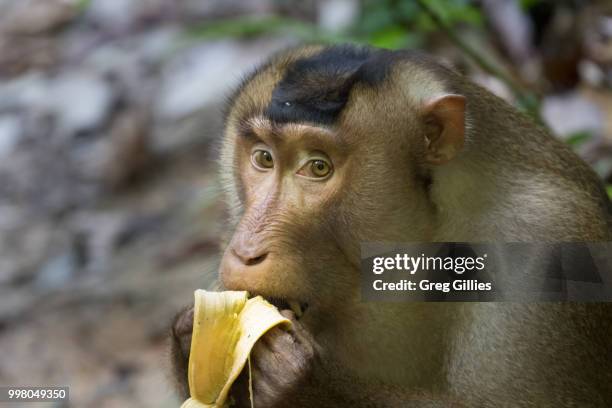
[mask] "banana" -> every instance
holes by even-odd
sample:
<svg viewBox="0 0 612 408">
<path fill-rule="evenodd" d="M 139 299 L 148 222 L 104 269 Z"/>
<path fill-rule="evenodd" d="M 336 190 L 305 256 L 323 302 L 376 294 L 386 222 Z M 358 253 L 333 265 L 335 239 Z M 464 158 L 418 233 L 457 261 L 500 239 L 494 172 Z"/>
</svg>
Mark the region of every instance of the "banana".
<svg viewBox="0 0 612 408">
<path fill-rule="evenodd" d="M 188 369 L 188 380 L 191 397 L 184 402 L 181 408 L 227 408 L 227 397 L 230 388 L 244 367 L 257 340 L 270 329 L 280 324 L 291 324 L 290 320 L 282 316 L 276 308 L 260 296 L 248 300 L 248 293 L 244 291 L 211 292 L 203 290 L 195 290 L 195 299 L 193 330 Z"/>
</svg>

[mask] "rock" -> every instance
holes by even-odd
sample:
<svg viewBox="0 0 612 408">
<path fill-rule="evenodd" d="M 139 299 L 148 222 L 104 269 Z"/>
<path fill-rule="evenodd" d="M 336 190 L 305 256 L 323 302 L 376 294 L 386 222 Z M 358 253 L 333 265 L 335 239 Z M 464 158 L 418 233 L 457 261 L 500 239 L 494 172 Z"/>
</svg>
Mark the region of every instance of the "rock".
<svg viewBox="0 0 612 408">
<path fill-rule="evenodd" d="M 36 276 L 35 272 L 45 260 L 51 247 L 60 247 L 64 244 L 63 232 L 53 230 L 50 224 L 33 220 L 30 214 L 21 207 L 6 205 L 1 205 L 0 210 L 0 286 L 5 285 L 20 286 L 31 281 L 32 277 Z"/>
<path fill-rule="evenodd" d="M 14 0 L 0 0 L 0 11 L 1 15 L 4 15 L 9 12 L 10 8 L 14 5 Z"/>
<path fill-rule="evenodd" d="M 174 27 L 163 27 L 150 30 L 116 41 L 110 42 L 96 48 L 87 55 L 83 61 L 82 68 L 92 71 L 106 78 L 112 78 L 114 87 L 120 89 L 122 95 L 129 99 L 128 102 L 143 105 L 150 104 L 153 92 L 158 85 L 158 69 L 178 43 L 181 37 L 180 31 Z"/>
<path fill-rule="evenodd" d="M 179 14 L 179 7 L 183 0 L 140 0 L 136 1 L 132 0 L 92 0 L 92 1 L 86 12 L 85 20 L 102 31 L 114 34 L 132 32 L 145 26 L 159 25 L 159 23 L 176 21 Z M 210 1 L 200 2 L 207 5 Z"/>
<path fill-rule="evenodd" d="M 48 260 L 37 273 L 36 278 L 33 283 L 35 288 L 42 291 L 57 290 L 67 285 L 75 278 L 77 267 L 77 262 L 74 253 L 71 251 L 66 251 Z"/>
<path fill-rule="evenodd" d="M 131 48 L 139 48 L 138 44 L 132 44 L 129 46 L 121 44 L 109 43 L 92 51 L 83 62 L 82 68 L 94 72 L 103 77 L 111 79 L 113 89 L 118 92 L 121 96 L 130 99 L 125 102 L 148 100 L 150 97 L 150 86 L 148 82 L 151 78 L 149 73 L 151 68 L 145 64 L 141 55 L 137 52 L 131 51 Z"/>
<path fill-rule="evenodd" d="M 335 33 L 342 33 L 351 27 L 356 21 L 359 15 L 360 10 L 360 6 L 356 0 L 327 0 L 318 3 L 318 23 L 320 27 L 327 31 Z"/>
<path fill-rule="evenodd" d="M 136 108 L 131 108 L 117 115 L 111 124 L 107 137 L 89 138 L 78 144 L 72 143 L 72 158 L 74 162 L 74 167 L 78 169 L 82 180 L 100 185 L 117 194 L 121 188 L 128 187 L 131 183 L 141 180 L 145 175 L 153 159 L 150 148 L 150 120 L 144 112 Z"/>
<path fill-rule="evenodd" d="M 274 11 L 274 0 L 252 0 L 248 1 L 238 0 L 209 0 L 205 1 L 197 0 L 181 0 L 178 4 L 182 18 L 186 20 L 217 19 L 233 17 L 240 15 L 247 15 L 251 16 L 269 14 Z"/>
<path fill-rule="evenodd" d="M 241 70 L 237 62 L 240 58 L 240 46 L 230 41 L 222 41 L 217 43 L 205 44 L 191 49 L 174 59 L 166 68 L 162 76 L 162 83 L 156 111 L 162 119 L 177 120 L 220 98 L 226 87 L 226 78 L 238 77 Z M 230 78 L 230 82 L 236 82 Z"/>
<path fill-rule="evenodd" d="M 182 51 L 165 66 L 162 73 L 161 84 L 152 98 L 155 102 L 152 110 L 156 121 L 153 135 L 152 148 L 155 153 L 165 153 L 209 140 L 211 136 L 217 136 L 222 122 L 222 111 L 226 98 L 244 75 L 253 69 L 270 54 L 290 44 L 290 40 L 285 39 L 277 40 L 264 39 L 248 42 L 225 40 L 205 43 Z"/>
<path fill-rule="evenodd" d="M 196 114 L 182 120 L 178 123 L 171 121 L 163 121 L 153 128 L 152 148 L 155 154 L 162 156 L 166 154 L 178 151 L 182 149 L 187 149 L 204 144 L 209 144 L 220 135 L 223 129 L 223 124 L 222 105 L 221 104 L 203 109 Z"/>
<path fill-rule="evenodd" d="M 59 60 L 58 54 L 57 43 L 52 37 L 22 37 L 16 38 L 12 36 L 5 35 L 5 36 L 0 35 L 0 76 L 11 77 L 22 74 L 28 70 L 37 69 L 47 69 L 57 64 Z"/>
<path fill-rule="evenodd" d="M 88 272 L 101 273 L 107 272 L 113 258 L 117 244 L 122 234 L 126 227 L 129 215 L 121 212 L 104 212 L 82 211 L 74 215 L 70 220 L 70 228 L 82 249 L 83 255 L 83 264 L 85 264 Z"/>
<path fill-rule="evenodd" d="M 43 75 L 39 73 L 31 73 L 9 81 L 0 81 L 0 109 L 5 111 L 25 109 L 37 109 L 45 105 L 45 101 L 47 96 L 47 89 L 48 85 L 47 81 Z"/>
<path fill-rule="evenodd" d="M 131 64 L 156 66 L 165 61 L 183 40 L 182 33 L 177 27 L 169 26 L 164 26 L 147 30 L 119 40 L 107 43 L 95 49 L 87 58 L 83 63 L 95 71 L 113 74 L 126 70 Z"/>
<path fill-rule="evenodd" d="M 27 217 L 24 213 L 24 211 L 17 206 L 0 203 L 0 243 L 4 237 L 8 238 L 8 235 L 18 229 L 24 221 L 27 221 Z M 2 235 L 6 233 L 6 236 Z"/>
<path fill-rule="evenodd" d="M 93 24 L 106 31 L 113 32 L 124 32 L 132 26 L 136 18 L 136 7 L 139 2 L 131 0 L 92 0 L 87 9 L 85 17 L 85 21 Z"/>
<path fill-rule="evenodd" d="M 0 158 L 11 153 L 17 144 L 22 132 L 21 120 L 17 116 L 11 115 L 0 115 Z"/>
<path fill-rule="evenodd" d="M 239 81 L 244 73 L 254 68 L 257 63 L 265 59 L 268 55 L 286 45 L 287 41 L 256 41 L 246 44 L 231 40 L 223 40 L 203 44 L 187 50 L 177 57 L 165 68 L 161 78 L 162 82 L 158 97 L 155 111 L 162 119 L 176 120 L 186 116 L 208 105 L 218 104 L 231 90 Z"/>
<path fill-rule="evenodd" d="M 612 38 L 612 16 L 604 16 L 606 15 L 599 17 L 599 29 L 601 33 L 605 38 L 610 39 Z"/>
<path fill-rule="evenodd" d="M 604 128 L 604 121 L 603 114 L 597 105 L 583 96 L 578 92 L 569 92 L 567 93 L 549 96 L 544 99 L 542 105 L 542 117 L 546 124 L 551 128 L 554 133 L 562 138 L 566 138 L 579 132 L 588 132 L 598 134 L 602 132 Z"/>
<path fill-rule="evenodd" d="M 139 54 L 144 62 L 148 64 L 156 65 L 162 62 L 175 48 L 183 39 L 181 30 L 175 26 L 164 26 L 141 33 L 133 38 L 133 43 L 128 45 L 128 49 L 133 50 L 137 44 L 139 49 Z"/>
<path fill-rule="evenodd" d="M 69 135 L 94 130 L 100 127 L 105 121 L 115 100 L 113 90 L 109 83 L 103 80 L 99 76 L 83 70 L 84 71 L 68 71 L 53 79 L 49 86 L 48 93 L 45 103 L 45 108 L 57 117 L 60 132 Z"/>
<path fill-rule="evenodd" d="M 76 15 L 78 11 L 77 2 L 70 0 L 21 0 L 23 1 L 13 2 L 13 6 L 7 9 L 0 19 L 0 32 L 6 32 L 14 34 L 27 35 L 34 35 L 55 30 L 63 26 L 72 20 Z"/>
<path fill-rule="evenodd" d="M 69 153 L 63 145 L 50 141 L 46 137 L 35 140 L 27 140 L 17 148 L 15 152 L 0 161 L 0 197 L 10 203 L 17 203 L 36 216 L 51 217 L 63 214 L 67 211 L 91 202 L 97 198 L 99 191 L 99 187 L 82 179 L 81 169 L 77 168 Z"/>
<path fill-rule="evenodd" d="M 51 78 L 38 73 L 25 76 L 17 80 L 0 83 L 0 109 L 23 109 L 36 116 L 50 116 L 55 118 L 59 132 L 69 136 L 76 133 L 94 130 L 101 126 L 108 116 L 116 98 L 112 86 L 97 74 L 84 70 L 67 70 L 57 77 Z"/>
<path fill-rule="evenodd" d="M 603 86 L 606 80 L 606 76 L 603 69 L 600 66 L 589 60 L 582 60 L 579 65 L 579 72 L 582 80 L 586 83 L 593 87 L 599 87 Z"/>
</svg>

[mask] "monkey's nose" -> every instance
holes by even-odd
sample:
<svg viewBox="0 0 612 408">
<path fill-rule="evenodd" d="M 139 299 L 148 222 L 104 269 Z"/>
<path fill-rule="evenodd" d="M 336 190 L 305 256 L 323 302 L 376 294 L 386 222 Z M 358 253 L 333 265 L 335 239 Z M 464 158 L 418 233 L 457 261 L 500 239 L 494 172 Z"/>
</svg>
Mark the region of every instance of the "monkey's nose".
<svg viewBox="0 0 612 408">
<path fill-rule="evenodd" d="M 264 251 L 250 250 L 246 250 L 248 249 L 234 247 L 231 250 L 234 255 L 246 266 L 253 266 L 262 263 L 267 257 L 268 253 Z"/>
</svg>

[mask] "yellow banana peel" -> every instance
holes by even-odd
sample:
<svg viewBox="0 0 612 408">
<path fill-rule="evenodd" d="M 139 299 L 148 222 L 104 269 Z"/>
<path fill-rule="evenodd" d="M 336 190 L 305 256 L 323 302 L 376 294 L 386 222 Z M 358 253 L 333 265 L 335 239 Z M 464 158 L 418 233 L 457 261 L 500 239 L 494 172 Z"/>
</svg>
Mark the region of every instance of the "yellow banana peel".
<svg viewBox="0 0 612 408">
<path fill-rule="evenodd" d="M 193 331 L 188 368 L 188 380 L 191 397 L 182 404 L 181 408 L 226 408 L 229 389 L 246 364 L 252 349 L 257 340 L 270 329 L 280 324 L 291 324 L 290 320 L 281 315 L 278 309 L 259 296 L 249 299 L 246 291 L 211 292 L 203 290 L 195 290 L 195 297 Z"/>
</svg>

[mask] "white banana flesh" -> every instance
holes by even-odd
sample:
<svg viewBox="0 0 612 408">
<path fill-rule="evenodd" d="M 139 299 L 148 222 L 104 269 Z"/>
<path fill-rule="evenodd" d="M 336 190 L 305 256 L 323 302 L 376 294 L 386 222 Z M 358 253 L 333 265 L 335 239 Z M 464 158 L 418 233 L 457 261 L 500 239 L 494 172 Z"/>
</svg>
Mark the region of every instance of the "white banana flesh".
<svg viewBox="0 0 612 408">
<path fill-rule="evenodd" d="M 191 397 L 182 404 L 181 408 L 226 408 L 229 389 L 244 367 L 257 340 L 271 328 L 281 324 L 291 324 L 290 320 L 282 316 L 278 309 L 259 296 L 248 300 L 248 293 L 243 291 L 210 292 L 203 290 L 196 290 L 195 297 L 193 330 L 188 369 L 188 380 Z"/>
</svg>

